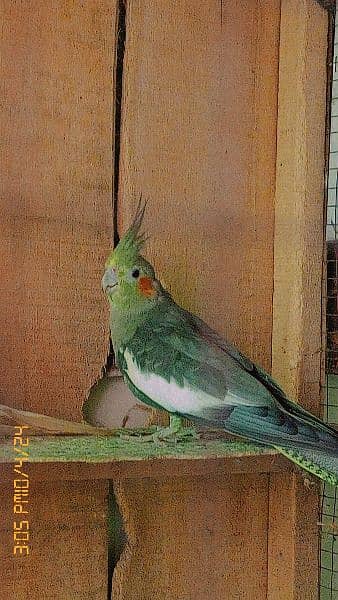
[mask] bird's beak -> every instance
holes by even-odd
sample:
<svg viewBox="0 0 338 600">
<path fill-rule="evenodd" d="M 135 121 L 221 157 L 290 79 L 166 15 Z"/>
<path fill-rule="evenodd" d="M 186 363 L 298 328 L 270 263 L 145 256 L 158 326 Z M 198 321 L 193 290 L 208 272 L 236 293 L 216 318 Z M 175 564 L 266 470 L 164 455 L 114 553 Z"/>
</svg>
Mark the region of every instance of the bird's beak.
<svg viewBox="0 0 338 600">
<path fill-rule="evenodd" d="M 113 268 L 107 268 L 102 279 L 102 290 L 108 294 L 110 294 L 117 290 L 118 283 L 118 279 L 116 273 Z"/>
</svg>

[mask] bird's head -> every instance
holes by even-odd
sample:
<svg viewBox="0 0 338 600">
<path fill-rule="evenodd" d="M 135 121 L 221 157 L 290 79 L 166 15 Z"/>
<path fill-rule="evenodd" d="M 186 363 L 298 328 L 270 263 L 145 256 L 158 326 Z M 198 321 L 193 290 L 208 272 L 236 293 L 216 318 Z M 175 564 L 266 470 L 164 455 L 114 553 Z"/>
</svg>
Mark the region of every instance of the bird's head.
<svg viewBox="0 0 338 600">
<path fill-rule="evenodd" d="M 105 266 L 105 271 L 102 281 L 102 286 L 112 307 L 117 309 L 128 310 L 133 309 L 140 310 L 154 304 L 161 290 L 161 286 L 156 279 L 154 270 L 151 264 L 145 260 L 141 254 L 145 241 L 145 237 L 140 231 L 145 209 L 145 206 L 139 206 L 133 222 L 131 226 L 121 239 L 116 247 L 109 256 Z"/>
</svg>

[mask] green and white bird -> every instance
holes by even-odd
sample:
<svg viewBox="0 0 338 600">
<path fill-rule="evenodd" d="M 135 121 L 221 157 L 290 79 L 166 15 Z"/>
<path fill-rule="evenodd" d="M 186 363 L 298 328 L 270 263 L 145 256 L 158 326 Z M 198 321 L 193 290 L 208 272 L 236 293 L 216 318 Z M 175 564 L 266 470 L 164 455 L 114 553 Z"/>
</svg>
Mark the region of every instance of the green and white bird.
<svg viewBox="0 0 338 600">
<path fill-rule="evenodd" d="M 274 447 L 301 467 L 333 485 L 338 486 L 338 435 L 336 431 L 289 399 L 275 381 L 263 370 L 221 337 L 199 318 L 178 306 L 156 277 L 153 267 L 140 255 L 145 239 L 140 231 L 145 208 L 139 207 L 132 225 L 108 258 L 102 284 L 109 301 L 111 336 L 117 363 L 132 393 L 141 401 L 153 407 L 169 411 L 171 418 L 170 432 L 178 432 L 181 417 L 186 417 L 194 422 L 223 430 L 254 442 Z"/>
</svg>

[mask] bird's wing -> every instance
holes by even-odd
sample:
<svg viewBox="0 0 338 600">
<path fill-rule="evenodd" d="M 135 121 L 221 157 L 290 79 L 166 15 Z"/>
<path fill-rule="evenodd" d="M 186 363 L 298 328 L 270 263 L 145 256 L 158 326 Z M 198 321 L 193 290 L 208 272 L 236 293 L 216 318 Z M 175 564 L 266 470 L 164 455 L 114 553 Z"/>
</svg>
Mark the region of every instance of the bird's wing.
<svg viewBox="0 0 338 600">
<path fill-rule="evenodd" d="M 253 440 L 273 445 L 292 444 L 296 446 L 316 446 L 321 435 L 330 446 L 332 434 L 322 422 L 288 400 L 281 389 L 268 374 L 258 368 L 233 346 L 224 340 L 199 319 L 175 305 L 167 305 L 165 311 L 154 311 L 149 319 L 140 325 L 132 339 L 120 349 L 119 358 L 120 366 L 134 386 L 154 402 L 170 412 L 175 412 L 211 425 L 223 428 L 232 433 L 247 437 Z"/>
<path fill-rule="evenodd" d="M 120 352 L 119 360 L 122 370 L 129 371 L 138 367 L 144 375 L 156 376 L 179 387 L 197 391 L 206 395 L 206 407 L 211 397 L 221 407 L 242 404 L 250 406 L 266 406 L 272 404 L 273 400 L 269 391 L 265 389 L 263 385 L 249 374 L 239 361 L 200 334 L 196 329 L 192 320 L 185 311 L 176 306 L 169 305 L 163 314 L 159 311 L 152 313 L 151 318 L 138 327 L 133 337 Z"/>
<path fill-rule="evenodd" d="M 189 317 L 197 335 L 215 345 L 222 351 L 229 355 L 252 376 L 260 382 L 272 395 L 277 405 L 283 412 L 311 425 L 315 424 L 324 431 L 330 430 L 336 437 L 337 434 L 336 430 L 324 423 L 322 420 L 306 410 L 300 405 L 289 400 L 282 388 L 277 383 L 263 368 L 254 363 L 244 355 L 234 346 L 229 342 L 225 340 L 200 319 L 194 315 L 185 311 Z"/>
</svg>

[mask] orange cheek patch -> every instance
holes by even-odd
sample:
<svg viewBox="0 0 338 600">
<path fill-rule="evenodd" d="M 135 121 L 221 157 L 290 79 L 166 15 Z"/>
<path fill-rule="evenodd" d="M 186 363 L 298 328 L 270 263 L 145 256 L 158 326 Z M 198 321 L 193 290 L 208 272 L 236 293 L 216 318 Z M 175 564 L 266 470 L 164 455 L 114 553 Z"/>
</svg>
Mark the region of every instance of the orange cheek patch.
<svg viewBox="0 0 338 600">
<path fill-rule="evenodd" d="M 141 277 L 139 280 L 139 289 L 142 295 L 146 296 L 147 297 L 152 297 L 156 294 L 156 290 L 154 289 L 152 279 L 149 277 Z"/>
</svg>

